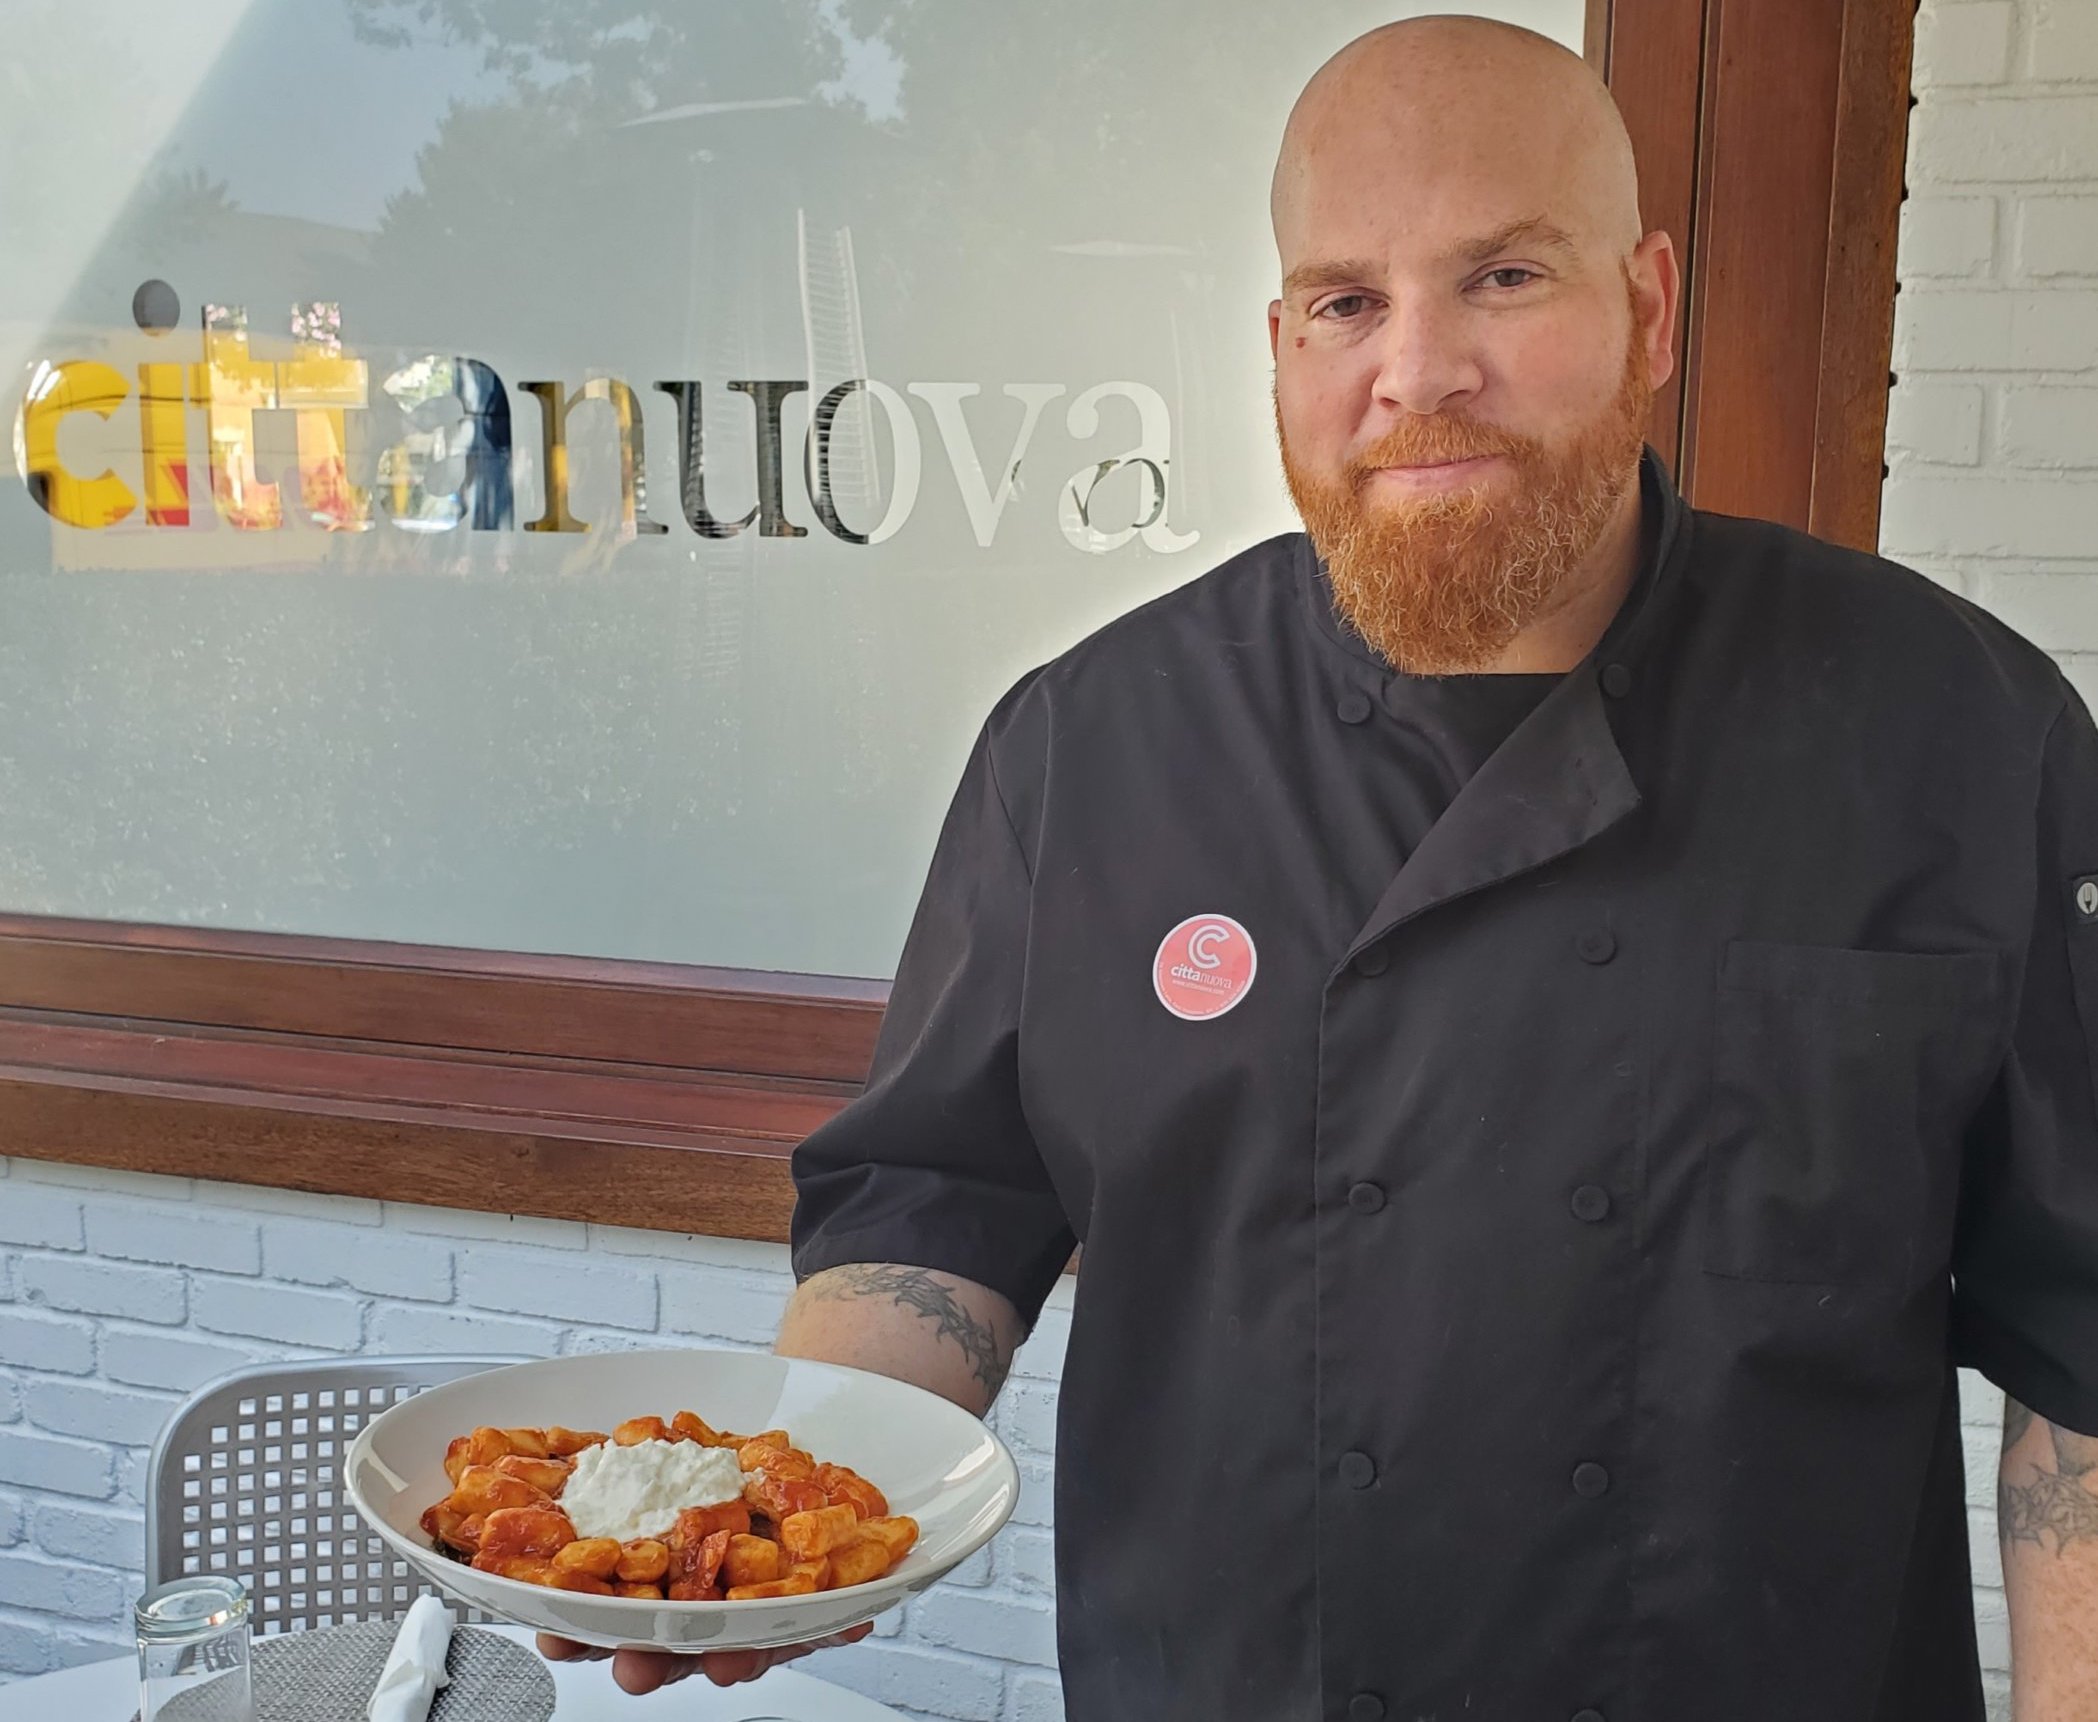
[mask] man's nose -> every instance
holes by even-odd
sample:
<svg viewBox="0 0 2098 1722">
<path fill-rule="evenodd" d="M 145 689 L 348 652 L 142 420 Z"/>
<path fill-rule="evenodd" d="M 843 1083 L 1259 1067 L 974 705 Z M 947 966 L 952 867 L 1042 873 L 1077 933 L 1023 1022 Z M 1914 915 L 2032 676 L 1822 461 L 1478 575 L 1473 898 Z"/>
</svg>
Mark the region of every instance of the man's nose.
<svg viewBox="0 0 2098 1722">
<path fill-rule="evenodd" d="M 1463 320 L 1441 308 L 1419 302 L 1394 303 L 1377 334 L 1377 368 L 1372 391 L 1379 404 L 1425 417 L 1477 393 L 1483 382 L 1483 370 L 1462 325 Z"/>
</svg>

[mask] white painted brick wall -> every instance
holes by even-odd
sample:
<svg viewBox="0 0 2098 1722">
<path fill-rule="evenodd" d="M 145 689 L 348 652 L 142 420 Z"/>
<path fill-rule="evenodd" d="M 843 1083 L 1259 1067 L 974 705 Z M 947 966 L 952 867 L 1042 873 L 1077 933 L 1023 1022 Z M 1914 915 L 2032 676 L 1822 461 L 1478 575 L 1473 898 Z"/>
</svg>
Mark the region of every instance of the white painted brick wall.
<svg viewBox="0 0 2098 1722">
<path fill-rule="evenodd" d="M 1907 186 L 1898 258 L 1899 292 L 1881 550 L 1994 611 L 2061 661 L 2087 701 L 2098 708 L 2098 0 L 1935 0 L 1920 11 Z M 2002 1395 L 1976 1376 L 1961 1380 L 1977 1617 L 1993 1719 L 2007 1719 L 2009 1650 L 1994 1506 Z"/>
<path fill-rule="evenodd" d="M 184 1394 L 236 1366 L 334 1353 L 485 1351 L 547 1355 L 692 1343 L 768 1348 L 793 1281 L 783 1247 L 298 1194 L 0 1159 L 0 1680 L 124 1652 L 129 1602 L 141 1587 L 143 1494 L 148 1446 Z M 884 1618 L 867 1642 L 814 1656 L 801 1666 L 929 1722 L 1058 1722 L 1049 1526 L 1055 1396 L 1068 1320 L 1068 1288 L 1058 1290 L 992 1418 L 1020 1460 L 1024 1491 L 1015 1523 L 941 1587 Z"/>
</svg>

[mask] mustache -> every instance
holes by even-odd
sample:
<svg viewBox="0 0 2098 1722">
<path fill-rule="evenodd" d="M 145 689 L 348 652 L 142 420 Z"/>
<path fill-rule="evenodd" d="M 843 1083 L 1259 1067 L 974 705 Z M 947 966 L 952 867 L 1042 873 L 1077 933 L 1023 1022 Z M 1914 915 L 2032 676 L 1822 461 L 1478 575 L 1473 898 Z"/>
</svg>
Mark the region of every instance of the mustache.
<svg viewBox="0 0 2098 1722">
<path fill-rule="evenodd" d="M 1345 478 L 1350 488 L 1359 490 L 1375 470 L 1391 466 L 1437 464 L 1491 456 L 1507 456 L 1519 462 L 1534 460 L 1541 449 L 1538 442 L 1459 415 L 1440 414 L 1432 418 L 1396 426 L 1354 456 L 1346 465 Z"/>
</svg>

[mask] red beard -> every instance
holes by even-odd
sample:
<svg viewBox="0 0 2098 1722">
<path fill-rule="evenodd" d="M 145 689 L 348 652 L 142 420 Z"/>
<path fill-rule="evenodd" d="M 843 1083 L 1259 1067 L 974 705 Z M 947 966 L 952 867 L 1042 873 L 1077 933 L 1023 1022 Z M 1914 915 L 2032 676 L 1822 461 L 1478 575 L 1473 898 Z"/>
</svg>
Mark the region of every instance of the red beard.
<svg viewBox="0 0 2098 1722">
<path fill-rule="evenodd" d="M 1400 671 L 1417 674 L 1458 674 L 1492 661 L 1548 608 L 1565 578 L 1595 546 L 1628 488 L 1636 484 L 1652 396 L 1643 341 L 1631 338 L 1617 393 L 1604 412 L 1559 450 L 1450 413 L 1399 426 L 1350 462 L 1339 480 L 1315 478 L 1292 461 L 1277 406 L 1277 432 L 1289 492 L 1328 572 L 1338 614 L 1376 652 Z M 1484 484 L 1408 500 L 1365 503 L 1363 488 L 1378 467 L 1454 460 L 1491 454 L 1503 456 L 1515 469 Z"/>
</svg>

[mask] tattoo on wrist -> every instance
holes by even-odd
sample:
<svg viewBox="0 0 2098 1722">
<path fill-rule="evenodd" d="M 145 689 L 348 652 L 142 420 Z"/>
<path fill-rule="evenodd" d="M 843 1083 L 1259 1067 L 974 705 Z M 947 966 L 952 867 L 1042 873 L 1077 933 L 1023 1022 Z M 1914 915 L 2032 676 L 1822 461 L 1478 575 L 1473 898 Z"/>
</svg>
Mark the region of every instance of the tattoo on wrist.
<svg viewBox="0 0 2098 1722">
<path fill-rule="evenodd" d="M 2055 1552 L 2062 1555 L 2079 1536 L 2098 1542 L 2098 1496 L 2090 1485 L 2098 1480 L 2098 1439 L 2054 1425 L 2012 1399 L 2007 1399 L 2003 1450 L 2006 1457 L 2035 1421 L 2046 1427 L 2050 1438 L 2040 1457 L 2027 1461 L 2031 1479 L 2019 1483 L 2001 1477 L 1998 1492 L 1999 1535 L 2006 1549 L 2021 1541 L 2045 1547 L 2047 1532 L 2053 1532 Z"/>
<path fill-rule="evenodd" d="M 812 1276 L 802 1287 L 806 1295 L 818 1300 L 883 1297 L 934 1322 L 941 1336 L 955 1341 L 989 1400 L 995 1400 L 1006 1378 L 1011 1359 L 992 1326 L 969 1315 L 949 1287 L 928 1270 L 895 1264 L 847 1264 Z"/>
</svg>

